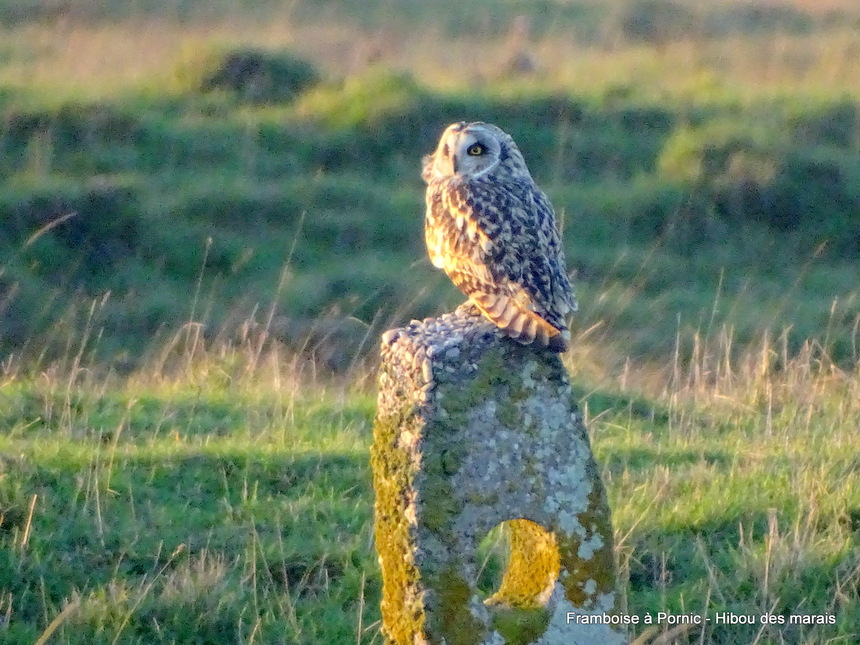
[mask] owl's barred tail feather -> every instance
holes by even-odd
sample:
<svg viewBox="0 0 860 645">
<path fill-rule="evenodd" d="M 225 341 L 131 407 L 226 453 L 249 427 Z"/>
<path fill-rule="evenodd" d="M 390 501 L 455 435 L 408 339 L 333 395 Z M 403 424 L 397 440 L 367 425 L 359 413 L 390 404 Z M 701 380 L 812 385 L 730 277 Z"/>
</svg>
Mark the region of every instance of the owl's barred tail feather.
<svg viewBox="0 0 860 645">
<path fill-rule="evenodd" d="M 538 314 L 526 308 L 516 300 L 507 296 L 476 291 L 469 294 L 470 298 L 481 312 L 507 335 L 523 344 L 531 344 L 536 342 L 550 351 L 560 353 L 567 351 L 569 344 L 569 332 L 565 330 L 560 330 L 545 320 Z"/>
</svg>

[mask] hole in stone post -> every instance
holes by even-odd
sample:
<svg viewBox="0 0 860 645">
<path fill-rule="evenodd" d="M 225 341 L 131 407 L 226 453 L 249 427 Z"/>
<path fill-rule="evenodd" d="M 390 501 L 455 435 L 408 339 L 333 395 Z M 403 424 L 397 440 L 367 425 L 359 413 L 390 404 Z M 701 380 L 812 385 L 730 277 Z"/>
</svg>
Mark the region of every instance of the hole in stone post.
<svg viewBox="0 0 860 645">
<path fill-rule="evenodd" d="M 534 522 L 524 519 L 517 519 L 504 522 L 492 529 L 479 547 L 478 577 L 477 584 L 478 590 L 487 596 L 484 602 L 493 612 L 493 627 L 509 642 L 528 642 L 545 631 L 549 621 L 549 614 L 545 607 L 559 576 L 560 558 L 557 542 L 553 534 Z"/>
</svg>

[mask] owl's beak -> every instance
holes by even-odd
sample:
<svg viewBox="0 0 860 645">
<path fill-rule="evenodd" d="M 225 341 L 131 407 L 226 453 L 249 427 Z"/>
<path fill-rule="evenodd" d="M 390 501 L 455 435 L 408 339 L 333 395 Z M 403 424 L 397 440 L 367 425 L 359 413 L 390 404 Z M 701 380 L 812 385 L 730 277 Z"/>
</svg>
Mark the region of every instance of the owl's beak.
<svg viewBox="0 0 860 645">
<path fill-rule="evenodd" d="M 451 159 L 453 174 L 457 174 L 458 172 L 458 164 L 456 156 Z"/>
</svg>

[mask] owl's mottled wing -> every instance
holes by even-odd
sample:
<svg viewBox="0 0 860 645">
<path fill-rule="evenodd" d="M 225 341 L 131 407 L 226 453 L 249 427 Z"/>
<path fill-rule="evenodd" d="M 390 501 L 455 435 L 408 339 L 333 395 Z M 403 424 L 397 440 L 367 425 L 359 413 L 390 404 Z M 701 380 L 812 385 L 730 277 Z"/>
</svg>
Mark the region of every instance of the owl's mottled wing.
<svg viewBox="0 0 860 645">
<path fill-rule="evenodd" d="M 474 179 L 444 182 L 427 191 L 426 242 L 433 265 L 445 270 L 454 283 L 488 318 L 508 335 L 524 343 L 536 342 L 555 351 L 565 351 L 569 338 L 565 317 L 576 307 L 564 266 L 564 261 L 551 207 L 545 196 L 529 181 L 509 182 L 503 187 L 491 182 Z"/>
</svg>

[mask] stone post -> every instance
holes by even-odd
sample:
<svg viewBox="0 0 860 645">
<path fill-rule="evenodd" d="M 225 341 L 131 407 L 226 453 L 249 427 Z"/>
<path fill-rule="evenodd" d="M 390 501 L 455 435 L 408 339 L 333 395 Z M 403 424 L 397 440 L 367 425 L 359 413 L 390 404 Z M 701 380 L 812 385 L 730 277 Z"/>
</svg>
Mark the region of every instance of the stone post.
<svg viewBox="0 0 860 645">
<path fill-rule="evenodd" d="M 383 579 L 382 626 L 387 644 L 480 645 L 620 645 L 626 642 L 624 629 L 606 621 L 617 612 L 611 519 L 605 495 L 584 425 L 574 402 L 566 371 L 558 356 L 504 339 L 493 326 L 466 304 L 454 313 L 384 333 L 372 461 L 375 495 L 375 537 Z M 500 587 L 491 597 L 482 600 L 476 591 L 478 545 L 489 531 L 504 521 L 510 552 Z"/>
</svg>

